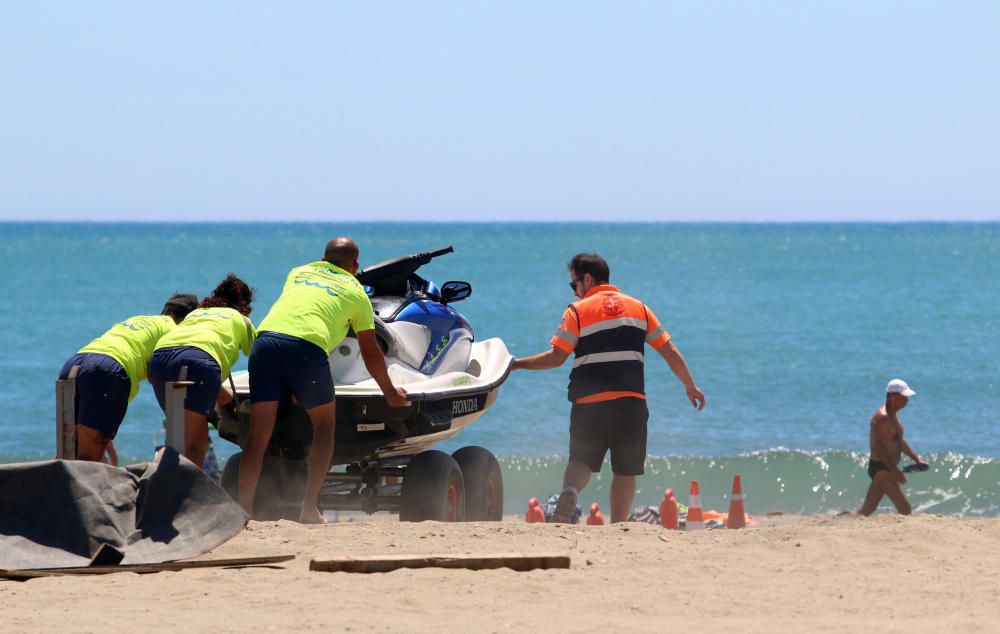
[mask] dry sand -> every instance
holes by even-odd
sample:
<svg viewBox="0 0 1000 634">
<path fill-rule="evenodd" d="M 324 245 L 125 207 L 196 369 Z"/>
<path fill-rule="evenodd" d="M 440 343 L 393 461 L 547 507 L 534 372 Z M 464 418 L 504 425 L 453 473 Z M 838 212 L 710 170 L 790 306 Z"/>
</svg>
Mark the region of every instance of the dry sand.
<svg viewBox="0 0 1000 634">
<path fill-rule="evenodd" d="M 514 518 L 499 523 L 401 524 L 390 518 L 364 518 L 323 526 L 305 526 L 287 522 L 252 522 L 246 531 L 202 558 L 295 554 L 297 559 L 279 566 L 242 569 L 203 569 L 142 575 L 127 573 L 96 577 L 58 577 L 20 582 L 0 581 L 0 632 L 336 632 L 340 631 L 381 632 L 656 632 L 686 630 L 761 632 L 907 632 L 1000 631 L 1000 519 L 881 515 L 871 518 L 769 516 L 753 529 L 679 533 L 644 524 L 606 526 L 528 525 Z M 310 573 L 309 560 L 351 555 L 550 553 L 571 555 L 570 570 L 529 571 L 405 570 L 382 574 Z"/>
</svg>

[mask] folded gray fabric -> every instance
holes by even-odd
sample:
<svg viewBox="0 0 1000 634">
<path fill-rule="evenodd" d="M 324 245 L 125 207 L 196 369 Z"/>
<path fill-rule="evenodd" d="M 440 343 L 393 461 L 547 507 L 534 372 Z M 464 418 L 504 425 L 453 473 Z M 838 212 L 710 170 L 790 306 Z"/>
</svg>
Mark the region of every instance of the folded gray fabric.
<svg viewBox="0 0 1000 634">
<path fill-rule="evenodd" d="M 122 469 L 96 462 L 58 460 L 0 465 L 0 568 L 21 569 L 85 566 L 104 543 L 126 553 L 121 564 L 145 564 L 179 560 L 199 555 L 225 542 L 240 532 L 249 520 L 242 508 L 195 465 L 168 447 L 159 462 L 135 465 Z"/>
</svg>

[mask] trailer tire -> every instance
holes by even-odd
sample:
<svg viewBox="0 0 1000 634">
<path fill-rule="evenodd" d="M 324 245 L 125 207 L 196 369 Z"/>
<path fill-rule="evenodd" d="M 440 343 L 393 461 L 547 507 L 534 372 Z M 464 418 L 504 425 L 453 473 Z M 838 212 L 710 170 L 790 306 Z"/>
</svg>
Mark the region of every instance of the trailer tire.
<svg viewBox="0 0 1000 634">
<path fill-rule="evenodd" d="M 461 468 L 454 458 L 443 452 L 435 450 L 429 450 L 416 455 L 408 464 L 403 475 L 399 520 L 408 522 L 431 521 L 454 522 L 463 521 L 465 516 L 465 486 Z"/>
<path fill-rule="evenodd" d="M 465 521 L 501 521 L 503 513 L 503 481 L 500 466 L 495 456 L 485 448 L 477 446 L 466 446 L 451 455 L 460 466 L 465 484 Z"/>
<path fill-rule="evenodd" d="M 271 521 L 282 519 L 298 520 L 301 513 L 301 505 L 306 483 L 307 471 L 306 462 L 299 460 L 292 460 L 275 456 L 265 456 L 255 497 L 252 520 Z M 239 500 L 239 471 L 242 453 L 237 453 L 226 460 L 221 479 L 221 487 L 235 500 Z"/>
</svg>

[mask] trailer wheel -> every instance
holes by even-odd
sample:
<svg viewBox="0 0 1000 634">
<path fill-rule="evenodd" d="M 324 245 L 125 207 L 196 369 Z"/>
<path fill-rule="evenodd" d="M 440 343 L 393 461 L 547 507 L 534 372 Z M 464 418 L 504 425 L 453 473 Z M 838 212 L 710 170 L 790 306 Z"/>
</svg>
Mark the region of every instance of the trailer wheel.
<svg viewBox="0 0 1000 634">
<path fill-rule="evenodd" d="M 456 461 L 446 453 L 430 449 L 419 454 L 410 461 L 404 472 L 401 492 L 400 521 L 431 521 L 454 522 L 463 521 L 465 517 L 465 486 L 461 469 Z"/>
<path fill-rule="evenodd" d="M 468 446 L 455 451 L 452 456 L 460 466 L 465 484 L 466 498 L 465 521 L 498 521 L 502 519 L 503 509 L 503 483 L 501 469 L 495 456 L 485 448 L 477 446 Z"/>
<path fill-rule="evenodd" d="M 306 483 L 307 469 L 305 461 L 267 455 L 264 459 L 255 497 L 253 520 L 273 521 L 281 519 L 298 520 L 301 512 L 301 505 Z M 242 453 L 238 453 L 226 460 L 221 479 L 221 487 L 235 500 L 239 500 L 239 470 Z"/>
</svg>

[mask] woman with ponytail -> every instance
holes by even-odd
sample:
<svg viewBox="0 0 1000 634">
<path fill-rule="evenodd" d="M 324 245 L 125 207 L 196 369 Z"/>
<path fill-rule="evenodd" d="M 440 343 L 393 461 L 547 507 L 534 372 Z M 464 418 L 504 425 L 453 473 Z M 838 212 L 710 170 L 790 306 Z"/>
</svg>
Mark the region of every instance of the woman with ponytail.
<svg viewBox="0 0 1000 634">
<path fill-rule="evenodd" d="M 253 289 L 231 272 L 176 328 L 159 340 L 150 362 L 148 375 L 161 408 L 165 410 L 165 382 L 178 380 L 183 367 L 187 367 L 187 380 L 195 383 L 187 388 L 184 406 L 185 412 L 185 440 L 184 455 L 198 466 L 202 467 L 209 442 L 207 417 L 217 403 L 225 404 L 232 400 L 232 395 L 222 387 L 241 351 L 248 356 L 257 332 L 248 317 L 252 309 Z"/>
</svg>

